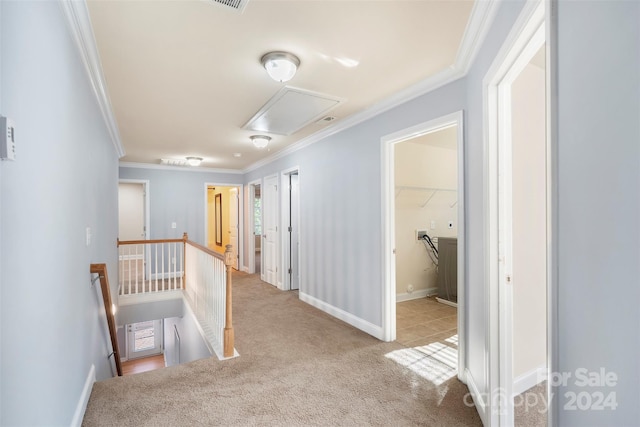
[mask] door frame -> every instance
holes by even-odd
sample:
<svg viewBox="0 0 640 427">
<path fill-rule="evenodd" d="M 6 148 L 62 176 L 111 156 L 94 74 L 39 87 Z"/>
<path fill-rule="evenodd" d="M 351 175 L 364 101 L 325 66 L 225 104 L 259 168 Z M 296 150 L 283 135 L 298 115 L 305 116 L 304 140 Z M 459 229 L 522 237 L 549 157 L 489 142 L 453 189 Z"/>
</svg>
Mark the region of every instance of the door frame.
<svg viewBox="0 0 640 427">
<path fill-rule="evenodd" d="M 223 183 L 216 183 L 204 182 L 204 194 L 203 201 L 204 207 L 204 246 L 208 247 L 208 196 L 207 192 L 209 187 L 225 187 L 229 188 L 233 187 L 238 189 L 238 199 L 239 203 L 238 210 L 238 246 L 237 250 L 238 256 L 238 269 L 239 271 L 244 262 L 243 254 L 244 228 L 242 225 L 244 222 L 244 197 L 240 197 L 243 194 L 244 188 L 243 184 Z"/>
<path fill-rule="evenodd" d="M 158 345 L 151 350 L 142 351 L 137 355 L 132 352 L 133 345 L 132 340 L 132 332 L 130 328 L 141 323 L 145 323 L 148 321 L 137 322 L 130 324 L 126 324 L 124 329 L 126 346 L 126 360 L 128 361 L 153 356 L 164 353 L 164 321 L 159 319 L 149 321 L 153 323 L 154 337 L 157 337 L 157 341 L 155 341 Z"/>
<path fill-rule="evenodd" d="M 145 236 L 144 240 L 150 239 L 150 180 L 130 179 L 119 179 L 118 183 L 139 184 L 143 184 L 144 200 L 144 207 L 145 211 L 144 216 Z"/>
<path fill-rule="evenodd" d="M 144 204 L 144 219 L 145 235 L 143 240 L 147 240 L 150 239 L 150 187 L 150 180 L 134 179 L 119 179 L 118 184 L 122 183 L 127 184 L 141 184 L 143 188 Z M 151 277 L 151 255 L 150 251 L 145 251 L 143 273 L 143 280 Z M 120 255 L 118 252 L 118 266 L 120 269 Z M 120 273 L 118 270 L 118 278 Z M 118 224 L 118 230 L 120 225 Z"/>
<path fill-rule="evenodd" d="M 457 125 L 457 168 L 458 194 L 457 198 L 458 214 L 458 263 L 457 267 L 458 281 L 457 285 L 458 299 L 457 317 L 458 339 L 458 379 L 466 384 L 466 329 L 465 325 L 466 311 L 465 291 L 466 287 L 466 214 L 464 127 L 464 115 L 462 110 L 407 128 L 381 138 L 382 162 L 382 194 L 381 203 L 383 239 L 383 252 L 382 275 L 384 281 L 383 292 L 382 332 L 384 341 L 394 341 L 396 337 L 396 299 L 395 226 L 395 159 L 394 148 L 395 144 L 423 135 Z"/>
<path fill-rule="evenodd" d="M 485 369 L 488 387 L 488 393 L 481 397 L 489 426 L 513 426 L 514 418 L 512 357 L 513 353 L 512 331 L 513 321 L 512 311 L 513 301 L 512 287 L 506 281 L 512 270 L 511 241 L 511 171 L 512 167 L 511 148 L 511 85 L 538 50 L 549 38 L 549 26 L 544 26 L 547 19 L 546 0 L 537 0 L 526 4 L 483 81 L 484 103 L 484 178 L 485 222 L 484 226 L 485 256 L 485 346 L 487 353 Z M 554 157 L 551 150 L 549 134 L 550 101 L 549 90 L 549 51 L 547 48 L 546 63 L 547 91 L 546 98 L 547 136 L 546 140 L 547 216 L 547 365 L 549 371 L 551 348 L 549 336 L 553 326 L 549 314 L 552 307 L 551 288 L 554 268 L 552 246 L 554 236 L 552 232 L 553 210 L 552 163 Z"/>
<path fill-rule="evenodd" d="M 290 258 L 290 245 L 288 244 L 289 234 L 288 232 L 284 232 L 287 228 L 290 221 L 290 217 L 289 213 L 291 208 L 290 197 L 283 194 L 281 196 L 281 221 L 280 228 L 283 232 L 281 234 L 281 246 L 282 250 L 281 263 L 281 270 L 283 273 L 282 290 L 291 290 L 291 278 L 288 272 L 288 261 Z M 300 178 L 299 165 L 280 171 L 280 189 L 288 189 L 289 185 L 289 175 L 298 174 L 298 181 Z M 300 273 L 300 250 L 298 250 L 298 273 Z M 298 199 L 298 205 L 296 208 L 298 211 L 298 218 L 299 216 L 299 208 L 300 204 Z M 298 229 L 298 235 L 299 243 L 301 240 L 301 235 Z"/>
<path fill-rule="evenodd" d="M 247 183 L 248 193 L 248 204 L 246 214 L 247 214 L 248 224 L 247 236 L 248 236 L 247 242 L 248 252 L 247 251 L 248 258 L 248 262 L 246 265 L 246 272 L 250 274 L 256 274 L 255 268 L 255 221 L 253 208 L 255 201 L 255 186 L 259 185 L 262 192 L 262 179 L 258 179 Z M 263 239 L 261 235 L 259 239 Z M 261 210 L 261 217 L 262 215 L 262 208 Z"/>
</svg>

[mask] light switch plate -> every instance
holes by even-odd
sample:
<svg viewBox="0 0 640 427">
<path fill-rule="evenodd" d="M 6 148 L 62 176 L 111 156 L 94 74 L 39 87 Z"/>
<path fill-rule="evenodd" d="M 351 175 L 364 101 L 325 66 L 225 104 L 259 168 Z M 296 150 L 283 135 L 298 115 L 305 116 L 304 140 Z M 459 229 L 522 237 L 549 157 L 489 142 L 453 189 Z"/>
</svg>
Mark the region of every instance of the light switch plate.
<svg viewBox="0 0 640 427">
<path fill-rule="evenodd" d="M 12 120 L 4 116 L 0 116 L 0 159 L 5 160 L 15 160 L 16 153 L 15 140 L 15 126 Z"/>
</svg>

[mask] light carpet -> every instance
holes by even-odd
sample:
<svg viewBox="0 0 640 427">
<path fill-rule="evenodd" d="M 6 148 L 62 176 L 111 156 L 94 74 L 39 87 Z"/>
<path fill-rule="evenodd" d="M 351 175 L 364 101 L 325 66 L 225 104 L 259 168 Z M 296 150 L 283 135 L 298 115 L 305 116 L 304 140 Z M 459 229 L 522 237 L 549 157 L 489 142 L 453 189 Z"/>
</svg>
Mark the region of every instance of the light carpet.
<svg viewBox="0 0 640 427">
<path fill-rule="evenodd" d="M 169 426 L 232 425 L 288 426 L 292 425 L 477 426 L 482 425 L 476 409 L 463 404 L 468 388 L 454 377 L 443 381 L 430 380 L 387 356 L 405 348 L 400 344 L 382 342 L 300 301 L 296 292 L 284 292 L 260 281 L 257 276 L 235 273 L 234 278 L 234 321 L 236 344 L 240 357 L 225 361 L 209 358 L 174 367 L 99 382 L 94 385 L 83 422 L 84 426 Z"/>
</svg>

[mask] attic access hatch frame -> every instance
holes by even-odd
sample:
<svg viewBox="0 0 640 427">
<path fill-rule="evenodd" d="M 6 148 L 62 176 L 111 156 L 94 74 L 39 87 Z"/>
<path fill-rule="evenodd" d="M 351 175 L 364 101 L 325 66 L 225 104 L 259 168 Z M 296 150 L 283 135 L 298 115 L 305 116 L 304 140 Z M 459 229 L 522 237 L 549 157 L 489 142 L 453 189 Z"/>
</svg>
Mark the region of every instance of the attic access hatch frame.
<svg viewBox="0 0 640 427">
<path fill-rule="evenodd" d="M 286 136 L 292 135 L 308 125 L 319 120 L 332 110 L 346 101 L 347 99 L 284 85 L 242 128 L 242 129 Z"/>
</svg>

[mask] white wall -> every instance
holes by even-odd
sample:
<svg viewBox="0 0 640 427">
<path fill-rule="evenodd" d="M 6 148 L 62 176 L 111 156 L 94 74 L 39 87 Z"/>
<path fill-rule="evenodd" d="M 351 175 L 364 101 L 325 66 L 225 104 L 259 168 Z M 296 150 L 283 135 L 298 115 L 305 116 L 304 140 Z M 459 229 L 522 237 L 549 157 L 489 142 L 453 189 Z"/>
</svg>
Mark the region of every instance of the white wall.
<svg viewBox="0 0 640 427">
<path fill-rule="evenodd" d="M 412 295 L 402 295 L 408 293 L 407 285 L 412 284 L 415 292 L 423 296 L 419 291 L 434 290 L 437 286 L 436 268 L 428 254 L 423 242 L 416 239 L 416 230 L 426 230 L 430 237 L 457 237 L 457 206 L 450 207 L 457 199 L 457 191 L 440 191 L 435 194 L 431 191 L 406 188 L 421 188 L 457 189 L 457 150 L 406 141 L 395 145 L 395 164 L 396 186 L 395 200 L 396 244 L 396 293 L 404 299 L 410 299 Z M 453 140 L 451 145 L 456 146 L 456 131 L 447 133 Z M 448 221 L 453 222 L 453 228 L 448 228 Z M 431 221 L 434 221 L 435 228 L 431 228 Z"/>
<path fill-rule="evenodd" d="M 555 390 L 557 425 L 568 426 L 599 425 L 640 425 L 640 364 L 638 360 L 640 349 L 640 196 L 640 28 L 640 2 L 608 1 L 558 2 L 558 37 L 553 46 L 558 52 L 557 108 L 553 117 L 558 124 L 557 159 L 557 199 L 558 205 L 557 244 L 558 280 L 554 295 L 557 300 L 558 312 L 553 371 L 573 373 L 573 380 Z M 615 410 L 589 411 L 563 409 L 567 401 L 565 393 L 615 393 L 618 405 Z M 611 387 L 579 387 L 574 380 L 577 367 L 597 372 L 602 368 L 617 375 L 616 385 Z"/>
<path fill-rule="evenodd" d="M 381 137 L 397 131 L 463 109 L 465 96 L 465 82 L 460 80 L 443 87 L 426 96 L 420 97 L 362 123 L 248 173 L 243 177 L 246 183 L 299 165 L 300 177 L 300 293 L 319 301 L 323 308 L 331 310 L 335 313 L 348 313 L 348 320 L 366 328 L 371 333 L 381 335 L 383 282 L 381 267 L 382 260 L 381 205 Z"/>
<path fill-rule="evenodd" d="M 181 238 L 184 232 L 188 233 L 189 239 L 205 246 L 207 245 L 207 239 L 205 235 L 205 214 L 206 200 L 205 184 L 242 184 L 242 174 L 160 169 L 156 169 L 120 166 L 118 176 L 122 179 L 140 179 L 149 180 L 150 218 L 151 239 Z M 171 228 L 171 222 L 176 222 L 176 229 Z"/>
<path fill-rule="evenodd" d="M 17 126 L 17 161 L 0 163 L 1 264 L 0 281 L 1 356 L 0 373 L 1 425 L 70 425 L 79 404 L 85 383 L 93 364 L 98 380 L 112 376 L 108 355 L 106 329 L 99 286 L 91 286 L 90 263 L 106 263 L 114 285 L 117 256 L 115 241 L 117 237 L 117 158 L 75 45 L 72 40 L 58 2 L 0 2 L 1 13 L 2 65 L 1 74 L 2 114 L 12 118 Z M 85 245 L 85 227 L 90 227 L 93 236 L 90 246 Z"/>
<path fill-rule="evenodd" d="M 211 357 L 212 355 L 198 329 L 195 318 L 187 305 L 186 301 L 183 300 L 184 308 L 183 306 L 184 315 L 181 317 L 173 317 L 164 319 L 164 325 L 165 361 L 167 366 L 172 366 L 185 363 L 205 358 Z M 178 351 L 175 346 L 174 328 L 177 328 L 180 339 L 179 358 Z"/>
<path fill-rule="evenodd" d="M 528 64 L 512 85 L 512 190 L 513 306 L 513 379 L 529 374 L 537 377 L 536 369 L 546 366 L 547 313 L 546 308 L 547 265 L 546 260 L 546 146 L 545 69 Z"/>
</svg>

